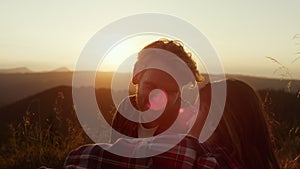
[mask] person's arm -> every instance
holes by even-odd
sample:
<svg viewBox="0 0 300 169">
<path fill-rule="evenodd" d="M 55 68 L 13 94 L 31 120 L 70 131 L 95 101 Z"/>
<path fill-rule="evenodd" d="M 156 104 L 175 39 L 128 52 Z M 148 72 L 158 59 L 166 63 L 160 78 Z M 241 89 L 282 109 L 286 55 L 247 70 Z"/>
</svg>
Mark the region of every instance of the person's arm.
<svg viewBox="0 0 300 169">
<path fill-rule="evenodd" d="M 110 143 L 114 143 L 117 139 L 121 138 L 121 136 L 122 135 L 118 134 L 124 132 L 122 131 L 122 127 L 125 128 L 126 124 L 126 122 L 124 118 L 119 112 L 117 109 L 114 115 L 112 123 L 112 127 L 111 138 Z"/>
<path fill-rule="evenodd" d="M 76 149 L 72 150 L 68 155 L 65 161 L 64 168 L 69 169 L 85 168 L 88 169 L 98 168 L 105 169 L 132 169 L 141 168 L 145 169 L 147 168 L 151 168 L 151 163 L 150 158 L 146 158 L 138 159 L 129 157 L 124 154 L 124 156 L 116 154 L 115 150 L 121 150 L 119 151 L 126 150 L 130 155 L 134 151 L 134 147 L 140 143 L 136 142 L 138 143 L 128 141 L 125 139 L 121 139 L 114 144 L 110 144 L 102 143 L 85 145 L 81 146 Z"/>
<path fill-rule="evenodd" d="M 124 135 L 126 136 L 133 137 L 137 138 L 137 127 L 138 127 L 137 123 L 134 122 L 129 120 L 120 113 L 120 111 L 132 111 L 127 108 L 130 107 L 126 104 L 133 104 L 134 107 L 135 105 L 135 96 L 131 96 L 127 98 L 126 98 L 122 101 L 114 115 L 112 122 L 112 127 L 113 129 L 111 135 L 111 141 L 109 142 L 113 143 L 118 139 L 124 137 Z"/>
</svg>

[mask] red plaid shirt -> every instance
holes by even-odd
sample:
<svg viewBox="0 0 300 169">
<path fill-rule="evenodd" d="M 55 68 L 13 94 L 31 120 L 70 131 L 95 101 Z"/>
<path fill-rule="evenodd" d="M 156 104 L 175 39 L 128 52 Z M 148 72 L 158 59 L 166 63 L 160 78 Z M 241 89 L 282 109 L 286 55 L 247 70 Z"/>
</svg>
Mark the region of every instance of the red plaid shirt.
<svg viewBox="0 0 300 169">
<path fill-rule="evenodd" d="M 235 160 L 229 156 L 227 152 L 223 149 L 219 147 L 210 147 L 204 144 L 200 144 L 197 139 L 187 136 L 178 144 L 168 151 L 152 157 L 144 158 L 130 158 L 116 155 L 109 152 L 103 149 L 100 144 L 85 145 L 78 148 L 70 152 L 66 160 L 65 165 L 66 169 L 94 169 L 98 168 L 109 169 L 151 169 L 149 168 L 158 169 L 167 169 L 171 168 L 174 169 L 242 169 L 241 165 Z"/>
</svg>

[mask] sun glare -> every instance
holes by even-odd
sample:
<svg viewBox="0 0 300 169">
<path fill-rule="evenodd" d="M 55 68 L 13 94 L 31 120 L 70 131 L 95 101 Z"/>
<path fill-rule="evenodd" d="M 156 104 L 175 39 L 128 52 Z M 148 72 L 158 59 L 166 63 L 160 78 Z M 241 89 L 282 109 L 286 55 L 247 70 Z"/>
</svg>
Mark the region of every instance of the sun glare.
<svg viewBox="0 0 300 169">
<path fill-rule="evenodd" d="M 113 47 L 111 49 L 107 54 L 101 64 L 98 68 L 98 71 L 111 71 L 115 72 L 116 71 L 120 71 L 131 72 L 133 67 L 134 62 L 136 59 L 137 54 L 143 47 L 152 42 L 160 38 L 160 37 L 152 35 L 144 35 L 142 36 L 137 36 L 129 38 L 126 39 L 118 43 Z M 130 60 L 130 57 L 134 57 L 132 58 Z"/>
<path fill-rule="evenodd" d="M 98 67 L 98 71 L 105 72 L 132 72 L 133 67 L 135 62 L 137 58 L 137 54 L 142 48 L 151 43 L 159 39 L 164 38 L 171 38 L 164 36 L 160 35 L 156 35 L 148 34 L 150 35 L 145 35 L 135 36 L 128 38 L 118 43 L 108 51 L 108 52 L 101 63 Z M 185 47 L 187 51 L 192 53 L 193 58 L 197 63 L 198 68 L 201 73 L 205 73 L 206 71 L 200 58 L 198 58 L 194 52 L 186 46 L 183 47 Z"/>
</svg>

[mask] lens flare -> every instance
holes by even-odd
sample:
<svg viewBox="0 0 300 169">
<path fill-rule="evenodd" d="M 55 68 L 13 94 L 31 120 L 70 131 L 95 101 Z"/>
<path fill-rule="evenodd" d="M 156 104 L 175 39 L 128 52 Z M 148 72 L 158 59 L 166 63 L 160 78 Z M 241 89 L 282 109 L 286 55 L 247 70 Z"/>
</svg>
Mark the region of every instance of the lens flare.
<svg viewBox="0 0 300 169">
<path fill-rule="evenodd" d="M 156 110 L 154 111 L 162 110 L 164 109 L 166 105 L 168 100 L 166 92 L 162 90 L 156 89 L 154 90 L 150 93 L 149 98 L 148 108 L 151 110 Z"/>
</svg>

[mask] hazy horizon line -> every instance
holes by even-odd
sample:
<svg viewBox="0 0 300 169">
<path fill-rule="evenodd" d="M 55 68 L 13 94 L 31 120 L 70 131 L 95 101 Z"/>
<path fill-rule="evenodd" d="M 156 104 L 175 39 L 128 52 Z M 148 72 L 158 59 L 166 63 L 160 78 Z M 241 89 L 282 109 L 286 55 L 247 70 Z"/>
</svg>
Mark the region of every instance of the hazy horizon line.
<svg viewBox="0 0 300 169">
<path fill-rule="evenodd" d="M 48 70 L 33 70 L 25 66 L 21 66 L 23 67 L 6 68 L 2 69 L 1 67 L 0 70 L 0 74 L 21 74 L 48 73 L 73 73 L 77 71 L 78 72 L 88 72 L 107 73 L 114 73 L 117 71 L 111 70 L 103 70 L 99 71 L 91 70 L 77 70 L 71 69 L 67 67 L 59 67 L 54 69 Z M 300 78 L 290 77 L 284 77 L 286 76 L 278 77 L 269 75 L 252 75 L 252 74 L 228 72 L 229 73 L 225 73 L 226 75 L 245 76 L 261 78 L 275 79 L 286 80 L 300 80 Z M 125 73 L 123 74 L 132 73 L 131 71 L 130 71 L 126 71 L 122 72 L 118 72 L 121 73 Z M 217 76 L 221 74 L 219 73 L 211 73 L 211 75 Z M 208 73 L 201 73 L 201 75 L 208 75 Z"/>
</svg>

